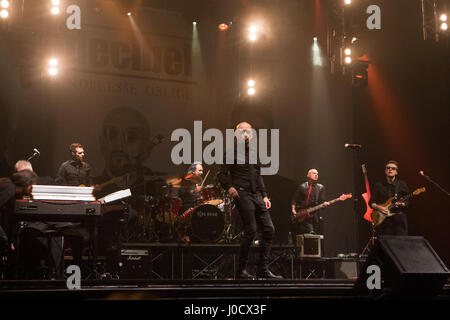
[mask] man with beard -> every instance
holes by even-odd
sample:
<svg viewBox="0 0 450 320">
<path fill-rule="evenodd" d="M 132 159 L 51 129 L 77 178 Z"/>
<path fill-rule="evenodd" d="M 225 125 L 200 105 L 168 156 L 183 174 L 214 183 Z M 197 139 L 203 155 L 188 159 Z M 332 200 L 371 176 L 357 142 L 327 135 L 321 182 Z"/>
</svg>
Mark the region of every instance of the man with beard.
<svg viewBox="0 0 450 320">
<path fill-rule="evenodd" d="M 79 143 L 73 143 L 69 147 L 72 159 L 62 163 L 58 170 L 57 175 L 55 182 L 60 185 L 71 186 L 92 186 L 93 184 L 91 173 L 91 168 L 89 164 L 84 160 L 85 152 L 84 147 Z"/>
</svg>

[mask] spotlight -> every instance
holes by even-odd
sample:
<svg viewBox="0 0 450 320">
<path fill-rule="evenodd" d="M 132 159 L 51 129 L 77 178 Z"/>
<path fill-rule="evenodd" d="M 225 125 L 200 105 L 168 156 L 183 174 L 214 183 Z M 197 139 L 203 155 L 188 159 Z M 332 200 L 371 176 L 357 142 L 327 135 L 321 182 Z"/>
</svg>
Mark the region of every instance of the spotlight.
<svg viewBox="0 0 450 320">
<path fill-rule="evenodd" d="M 444 22 L 447 21 L 447 15 L 445 14 L 441 14 L 440 16 L 440 20 Z"/>
<path fill-rule="evenodd" d="M 49 61 L 49 65 L 52 67 L 56 67 L 58 64 L 58 60 L 54 58 L 51 58 Z"/>
<path fill-rule="evenodd" d="M 60 9 L 57 7 L 52 7 L 51 9 L 51 13 L 55 15 L 59 14 L 60 13 Z"/>
<path fill-rule="evenodd" d="M 58 69 L 54 67 L 50 67 L 48 70 L 49 75 L 52 76 L 56 76 L 58 73 Z"/>
<path fill-rule="evenodd" d="M 197 26 L 197 22 L 195 20 L 192 24 L 195 26 L 196 24 Z"/>
<path fill-rule="evenodd" d="M 445 31 L 449 28 L 448 27 L 447 23 L 443 22 L 440 27 L 441 29 L 441 30 Z"/>
<path fill-rule="evenodd" d="M 49 75 L 52 76 L 56 76 L 58 73 L 58 69 L 57 67 L 59 63 L 58 59 L 54 58 L 52 58 L 48 60 L 48 66 L 49 66 L 47 70 Z"/>
<path fill-rule="evenodd" d="M 127 12 L 127 15 L 130 16 L 133 14 L 131 12 Z"/>
<path fill-rule="evenodd" d="M 1 8 L 5 9 L 9 8 L 10 4 L 9 1 L 5 0 L 2 0 L 0 3 Z"/>
<path fill-rule="evenodd" d="M 253 80 L 248 80 L 248 86 L 250 87 L 254 87 L 255 85 L 255 81 Z"/>
<path fill-rule="evenodd" d="M 318 38 L 317 37 L 313 37 L 313 41 L 316 42 L 317 42 Z"/>
<path fill-rule="evenodd" d="M 343 2 L 347 5 L 350 5 L 351 4 L 351 0 L 346 0 Z"/>
<path fill-rule="evenodd" d="M 0 11 L 0 17 L 4 19 L 5 19 L 9 16 L 9 12 L 5 9 L 4 9 Z"/>
<path fill-rule="evenodd" d="M 61 5 L 60 4 L 60 0 L 53 0 L 51 1 L 52 5 L 57 6 Z"/>
<path fill-rule="evenodd" d="M 255 88 L 249 88 L 248 91 L 249 96 L 250 95 L 254 95 L 255 93 Z"/>
<path fill-rule="evenodd" d="M 352 55 L 351 54 L 351 49 L 350 48 L 346 48 L 344 51 L 344 54 L 348 56 Z"/>
<path fill-rule="evenodd" d="M 346 56 L 344 60 L 346 64 L 350 64 L 352 62 L 352 58 L 349 56 L 347 56 L 347 58 Z"/>
<path fill-rule="evenodd" d="M 219 30 L 224 31 L 226 31 L 228 29 L 228 25 L 224 23 L 223 23 L 218 26 Z"/>
<path fill-rule="evenodd" d="M 254 33 L 258 32 L 258 26 L 254 25 L 252 25 L 249 27 L 249 31 L 250 33 Z"/>
<path fill-rule="evenodd" d="M 358 41 L 358 38 L 356 37 L 352 37 L 351 43 L 353 44 L 353 43 Z"/>
<path fill-rule="evenodd" d="M 368 65 L 372 62 L 368 61 L 360 60 L 356 60 L 352 71 L 352 85 L 356 87 L 363 87 L 367 86 L 368 82 Z"/>
<path fill-rule="evenodd" d="M 248 29 L 248 39 L 251 41 L 255 41 L 259 38 L 258 37 L 262 30 L 261 26 L 257 24 L 251 24 Z"/>
</svg>

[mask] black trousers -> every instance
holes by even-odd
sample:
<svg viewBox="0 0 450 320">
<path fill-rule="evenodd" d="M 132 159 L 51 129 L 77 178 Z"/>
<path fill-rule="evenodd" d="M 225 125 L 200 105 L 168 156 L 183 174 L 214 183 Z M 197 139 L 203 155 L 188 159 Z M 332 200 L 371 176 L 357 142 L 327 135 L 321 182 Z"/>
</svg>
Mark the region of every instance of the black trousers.
<svg viewBox="0 0 450 320">
<path fill-rule="evenodd" d="M 261 193 L 251 193 L 238 189 L 239 197 L 234 199 L 235 204 L 238 210 L 243 223 L 243 227 L 244 235 L 240 245 L 239 260 L 238 272 L 240 272 L 246 268 L 248 263 L 249 251 L 255 237 L 258 227 L 261 233 L 261 237 L 259 247 L 259 255 L 257 268 L 262 271 L 268 268 L 270 252 L 275 231 L 270 214 L 266 208 Z"/>
<path fill-rule="evenodd" d="M 408 234 L 408 225 L 407 218 L 406 214 L 402 213 L 386 218 L 381 225 L 379 225 L 376 229 L 377 234 L 382 235 L 388 235 L 407 236 Z"/>
</svg>

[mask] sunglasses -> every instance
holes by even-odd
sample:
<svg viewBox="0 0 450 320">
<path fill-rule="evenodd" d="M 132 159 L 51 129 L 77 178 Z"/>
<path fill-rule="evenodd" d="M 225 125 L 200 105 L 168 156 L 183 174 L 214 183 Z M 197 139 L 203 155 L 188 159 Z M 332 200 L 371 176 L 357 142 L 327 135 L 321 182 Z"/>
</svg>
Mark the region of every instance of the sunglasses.
<svg viewBox="0 0 450 320">
<path fill-rule="evenodd" d="M 397 168 L 396 167 L 386 166 L 385 169 L 388 170 L 395 170 L 396 172 Z"/>
</svg>

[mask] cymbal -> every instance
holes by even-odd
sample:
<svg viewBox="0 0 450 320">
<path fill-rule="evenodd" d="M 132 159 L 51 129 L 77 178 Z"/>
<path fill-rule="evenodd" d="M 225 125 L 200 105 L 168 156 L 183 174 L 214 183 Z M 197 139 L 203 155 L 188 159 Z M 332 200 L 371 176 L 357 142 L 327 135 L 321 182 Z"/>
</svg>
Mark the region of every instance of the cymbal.
<svg viewBox="0 0 450 320">
<path fill-rule="evenodd" d="M 181 177 L 176 175 L 166 179 L 166 184 L 174 188 L 189 188 L 194 186 L 200 182 L 201 178 L 197 176 L 192 174 L 188 174 L 187 176 Z"/>
<path fill-rule="evenodd" d="M 184 180 L 192 182 L 193 184 L 197 184 L 201 182 L 201 177 L 198 176 L 193 174 L 189 174 L 187 175 L 183 178 Z"/>
</svg>

